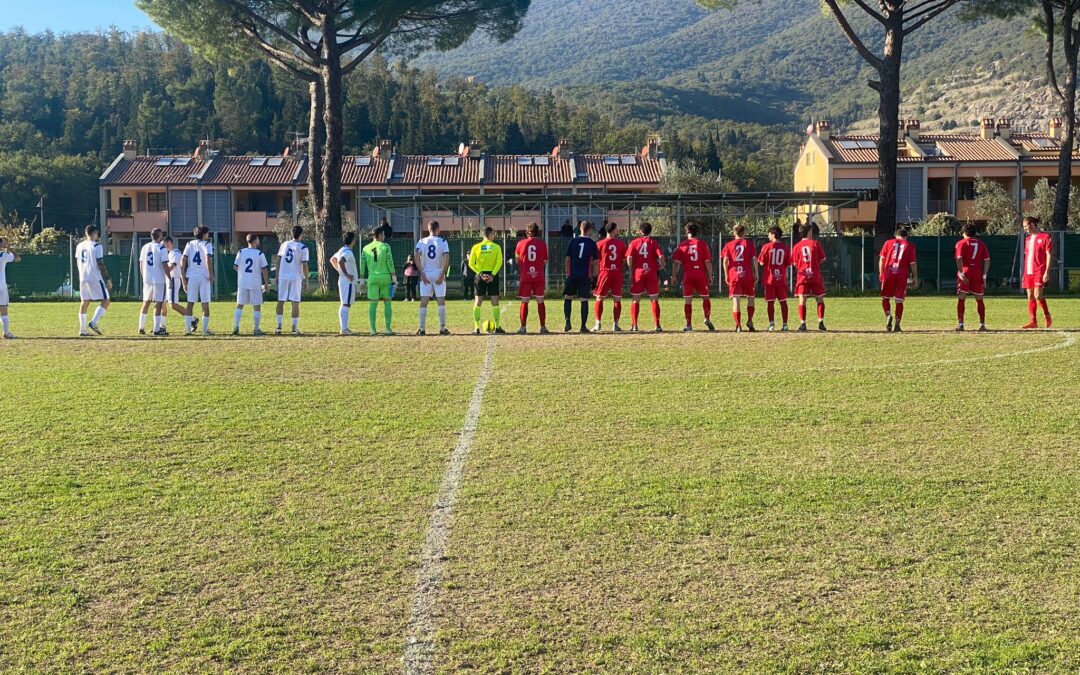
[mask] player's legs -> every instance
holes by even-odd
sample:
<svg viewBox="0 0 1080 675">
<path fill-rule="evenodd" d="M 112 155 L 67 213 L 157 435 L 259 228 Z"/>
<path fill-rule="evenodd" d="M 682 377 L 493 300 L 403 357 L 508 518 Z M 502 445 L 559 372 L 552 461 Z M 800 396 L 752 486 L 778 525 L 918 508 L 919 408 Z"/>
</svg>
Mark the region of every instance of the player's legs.
<svg viewBox="0 0 1080 675">
<path fill-rule="evenodd" d="M 276 322 L 276 330 L 279 334 L 282 329 L 283 323 L 283 317 L 285 302 L 281 297 L 281 284 L 279 281 L 279 299 L 276 306 L 276 314 L 275 318 Z"/>
<path fill-rule="evenodd" d="M 900 297 L 894 298 L 895 306 L 895 325 L 894 330 L 898 332 L 902 330 L 901 323 L 903 319 L 905 304 L 905 299 Z"/>
<path fill-rule="evenodd" d="M 440 327 L 440 334 L 444 334 L 448 333 L 447 320 L 446 297 L 446 289 L 445 282 L 442 286 L 440 296 L 438 289 L 436 292 L 437 312 L 438 311 Z"/>
<path fill-rule="evenodd" d="M 800 322 L 799 331 L 807 331 L 807 307 L 808 295 L 802 294 L 797 294 L 798 302 L 798 315 Z"/>
<path fill-rule="evenodd" d="M 741 297 L 737 295 L 732 295 L 732 315 L 736 332 L 741 332 L 742 328 Z"/>
<path fill-rule="evenodd" d="M 420 286 L 419 303 L 420 303 L 418 315 L 419 319 L 418 335 L 422 335 L 426 333 L 426 323 L 429 303 L 433 293 L 433 285 L 427 283 L 421 282 Z"/>
<path fill-rule="evenodd" d="M 245 305 L 238 299 L 238 301 L 234 311 L 233 335 L 238 335 L 242 317 L 243 309 Z M 245 294 L 243 290 L 238 291 L 238 298 L 242 297 L 239 294 Z"/>
<path fill-rule="evenodd" d="M 294 334 L 299 334 L 300 305 L 302 304 L 298 301 L 291 301 L 291 327 Z"/>
<path fill-rule="evenodd" d="M 0 305 L 0 325 L 2 325 L 2 334 L 5 339 L 10 339 L 14 337 L 10 332 L 10 328 L 8 308 L 8 304 Z"/>
<path fill-rule="evenodd" d="M 661 332 L 662 330 L 660 320 L 661 313 L 658 293 L 654 294 L 650 293 L 650 306 L 652 315 L 654 322 L 654 327 L 656 332 Z"/>
<path fill-rule="evenodd" d="M 500 299 L 498 295 L 490 296 L 488 298 L 491 305 L 492 318 L 496 327 L 496 333 L 500 333 L 504 332 L 501 326 L 501 314 Z"/>
<path fill-rule="evenodd" d="M 693 296 L 684 296 L 684 313 L 685 323 L 684 332 L 688 332 L 692 330 Z"/>
<path fill-rule="evenodd" d="M 80 335 L 86 335 L 88 322 L 87 314 L 90 303 L 91 305 L 91 300 L 87 299 L 82 299 L 80 306 L 79 315 Z"/>
<path fill-rule="evenodd" d="M 634 332 L 638 331 L 640 312 L 640 307 L 641 295 L 631 293 L 631 331 Z"/>
<path fill-rule="evenodd" d="M 1037 303 L 1042 310 L 1044 317 L 1046 328 L 1052 328 L 1052 319 L 1045 295 L 1045 290 L 1043 286 L 1039 285 L 1033 289 L 1034 293 L 1034 297 Z"/>
<path fill-rule="evenodd" d="M 753 294 L 747 296 L 747 328 L 750 332 L 754 332 L 755 330 L 753 323 L 755 312 L 755 298 Z"/>
<path fill-rule="evenodd" d="M 210 318 L 210 304 L 208 300 L 201 302 L 202 310 L 202 331 L 203 335 L 212 335 L 211 331 L 209 330 Z M 208 286 L 210 282 L 206 282 Z"/>
<path fill-rule="evenodd" d="M 149 309 L 152 303 L 152 299 L 150 295 L 151 290 L 144 285 L 144 292 L 143 301 L 140 308 L 138 319 L 138 330 L 140 334 L 144 334 L 145 332 Z"/>
<path fill-rule="evenodd" d="M 824 322 L 825 316 L 825 297 L 823 292 L 815 296 L 818 321 L 819 321 L 819 330 L 824 331 L 826 330 Z"/>
</svg>

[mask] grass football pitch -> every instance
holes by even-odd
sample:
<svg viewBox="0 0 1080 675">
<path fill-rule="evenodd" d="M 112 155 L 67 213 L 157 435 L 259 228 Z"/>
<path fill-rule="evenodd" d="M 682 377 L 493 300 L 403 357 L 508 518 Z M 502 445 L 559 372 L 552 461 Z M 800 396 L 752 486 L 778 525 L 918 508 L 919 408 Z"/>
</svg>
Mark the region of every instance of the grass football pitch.
<svg viewBox="0 0 1080 675">
<path fill-rule="evenodd" d="M 469 305 L 451 301 L 451 337 L 337 338 L 335 303 L 305 303 L 301 337 L 135 337 L 137 304 L 115 304 L 102 324 L 106 338 L 78 339 L 75 304 L 13 304 L 12 329 L 20 338 L 0 346 L 0 670 L 86 672 L 400 672 L 431 513 L 490 347 L 493 362 L 446 542 L 434 614 L 433 666 L 440 672 L 1077 672 L 1080 660 L 1080 299 L 1051 298 L 1055 330 L 1019 333 L 1027 308 L 1018 298 L 988 299 L 990 334 L 955 334 L 955 301 L 945 298 L 911 298 L 902 335 L 885 334 L 877 299 L 830 299 L 827 334 L 732 334 L 727 301 L 713 301 L 718 333 L 681 334 L 681 302 L 664 301 L 666 334 L 472 337 Z M 416 304 L 395 304 L 398 334 L 416 331 Z M 212 328 L 220 335 L 231 330 L 231 306 L 216 303 Z M 562 302 L 549 302 L 550 325 L 562 329 Z M 504 303 L 506 327 L 517 328 L 517 303 Z M 353 310 L 353 330 L 366 329 L 366 306 Z"/>
</svg>

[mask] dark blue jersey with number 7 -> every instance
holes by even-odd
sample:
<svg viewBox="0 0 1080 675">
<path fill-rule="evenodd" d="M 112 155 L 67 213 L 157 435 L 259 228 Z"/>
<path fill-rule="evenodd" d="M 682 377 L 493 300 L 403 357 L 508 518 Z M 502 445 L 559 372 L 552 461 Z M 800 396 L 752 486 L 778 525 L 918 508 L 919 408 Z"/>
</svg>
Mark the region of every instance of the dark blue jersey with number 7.
<svg viewBox="0 0 1080 675">
<path fill-rule="evenodd" d="M 590 274 L 592 261 L 599 258 L 599 250 L 594 240 L 590 237 L 578 236 L 571 240 L 568 246 L 566 255 L 570 260 L 570 278 L 579 279 L 588 278 Z"/>
</svg>

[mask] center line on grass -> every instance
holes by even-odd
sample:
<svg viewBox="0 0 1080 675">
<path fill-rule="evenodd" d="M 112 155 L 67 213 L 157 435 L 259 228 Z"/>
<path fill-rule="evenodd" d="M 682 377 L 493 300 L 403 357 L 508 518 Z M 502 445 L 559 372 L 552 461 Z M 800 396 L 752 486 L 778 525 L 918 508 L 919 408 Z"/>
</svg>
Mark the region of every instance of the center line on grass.
<svg viewBox="0 0 1080 675">
<path fill-rule="evenodd" d="M 452 526 L 453 509 L 462 485 L 464 470 L 477 430 L 486 388 L 492 374 L 496 340 L 492 336 L 488 341 L 483 369 L 474 388 L 459 439 L 446 468 L 434 506 L 420 560 L 409 624 L 409 631 L 405 649 L 403 672 L 407 675 L 424 675 L 435 672 L 434 661 L 436 623 L 436 607 L 447 546 Z"/>
</svg>

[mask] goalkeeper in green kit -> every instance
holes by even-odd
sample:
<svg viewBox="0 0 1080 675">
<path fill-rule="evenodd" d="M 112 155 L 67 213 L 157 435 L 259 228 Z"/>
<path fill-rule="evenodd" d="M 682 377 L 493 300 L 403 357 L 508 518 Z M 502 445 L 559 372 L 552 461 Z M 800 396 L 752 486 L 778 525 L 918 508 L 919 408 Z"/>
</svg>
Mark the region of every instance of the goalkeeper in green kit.
<svg viewBox="0 0 1080 675">
<path fill-rule="evenodd" d="M 390 246 L 386 243 L 387 231 L 382 227 L 376 227 L 373 232 L 373 241 L 363 248 L 358 272 L 358 276 L 366 281 L 369 303 L 369 316 L 370 332 L 372 336 L 376 335 L 376 320 L 379 301 L 385 302 L 385 335 L 392 335 L 392 300 L 397 281 L 396 271 Z"/>
</svg>

